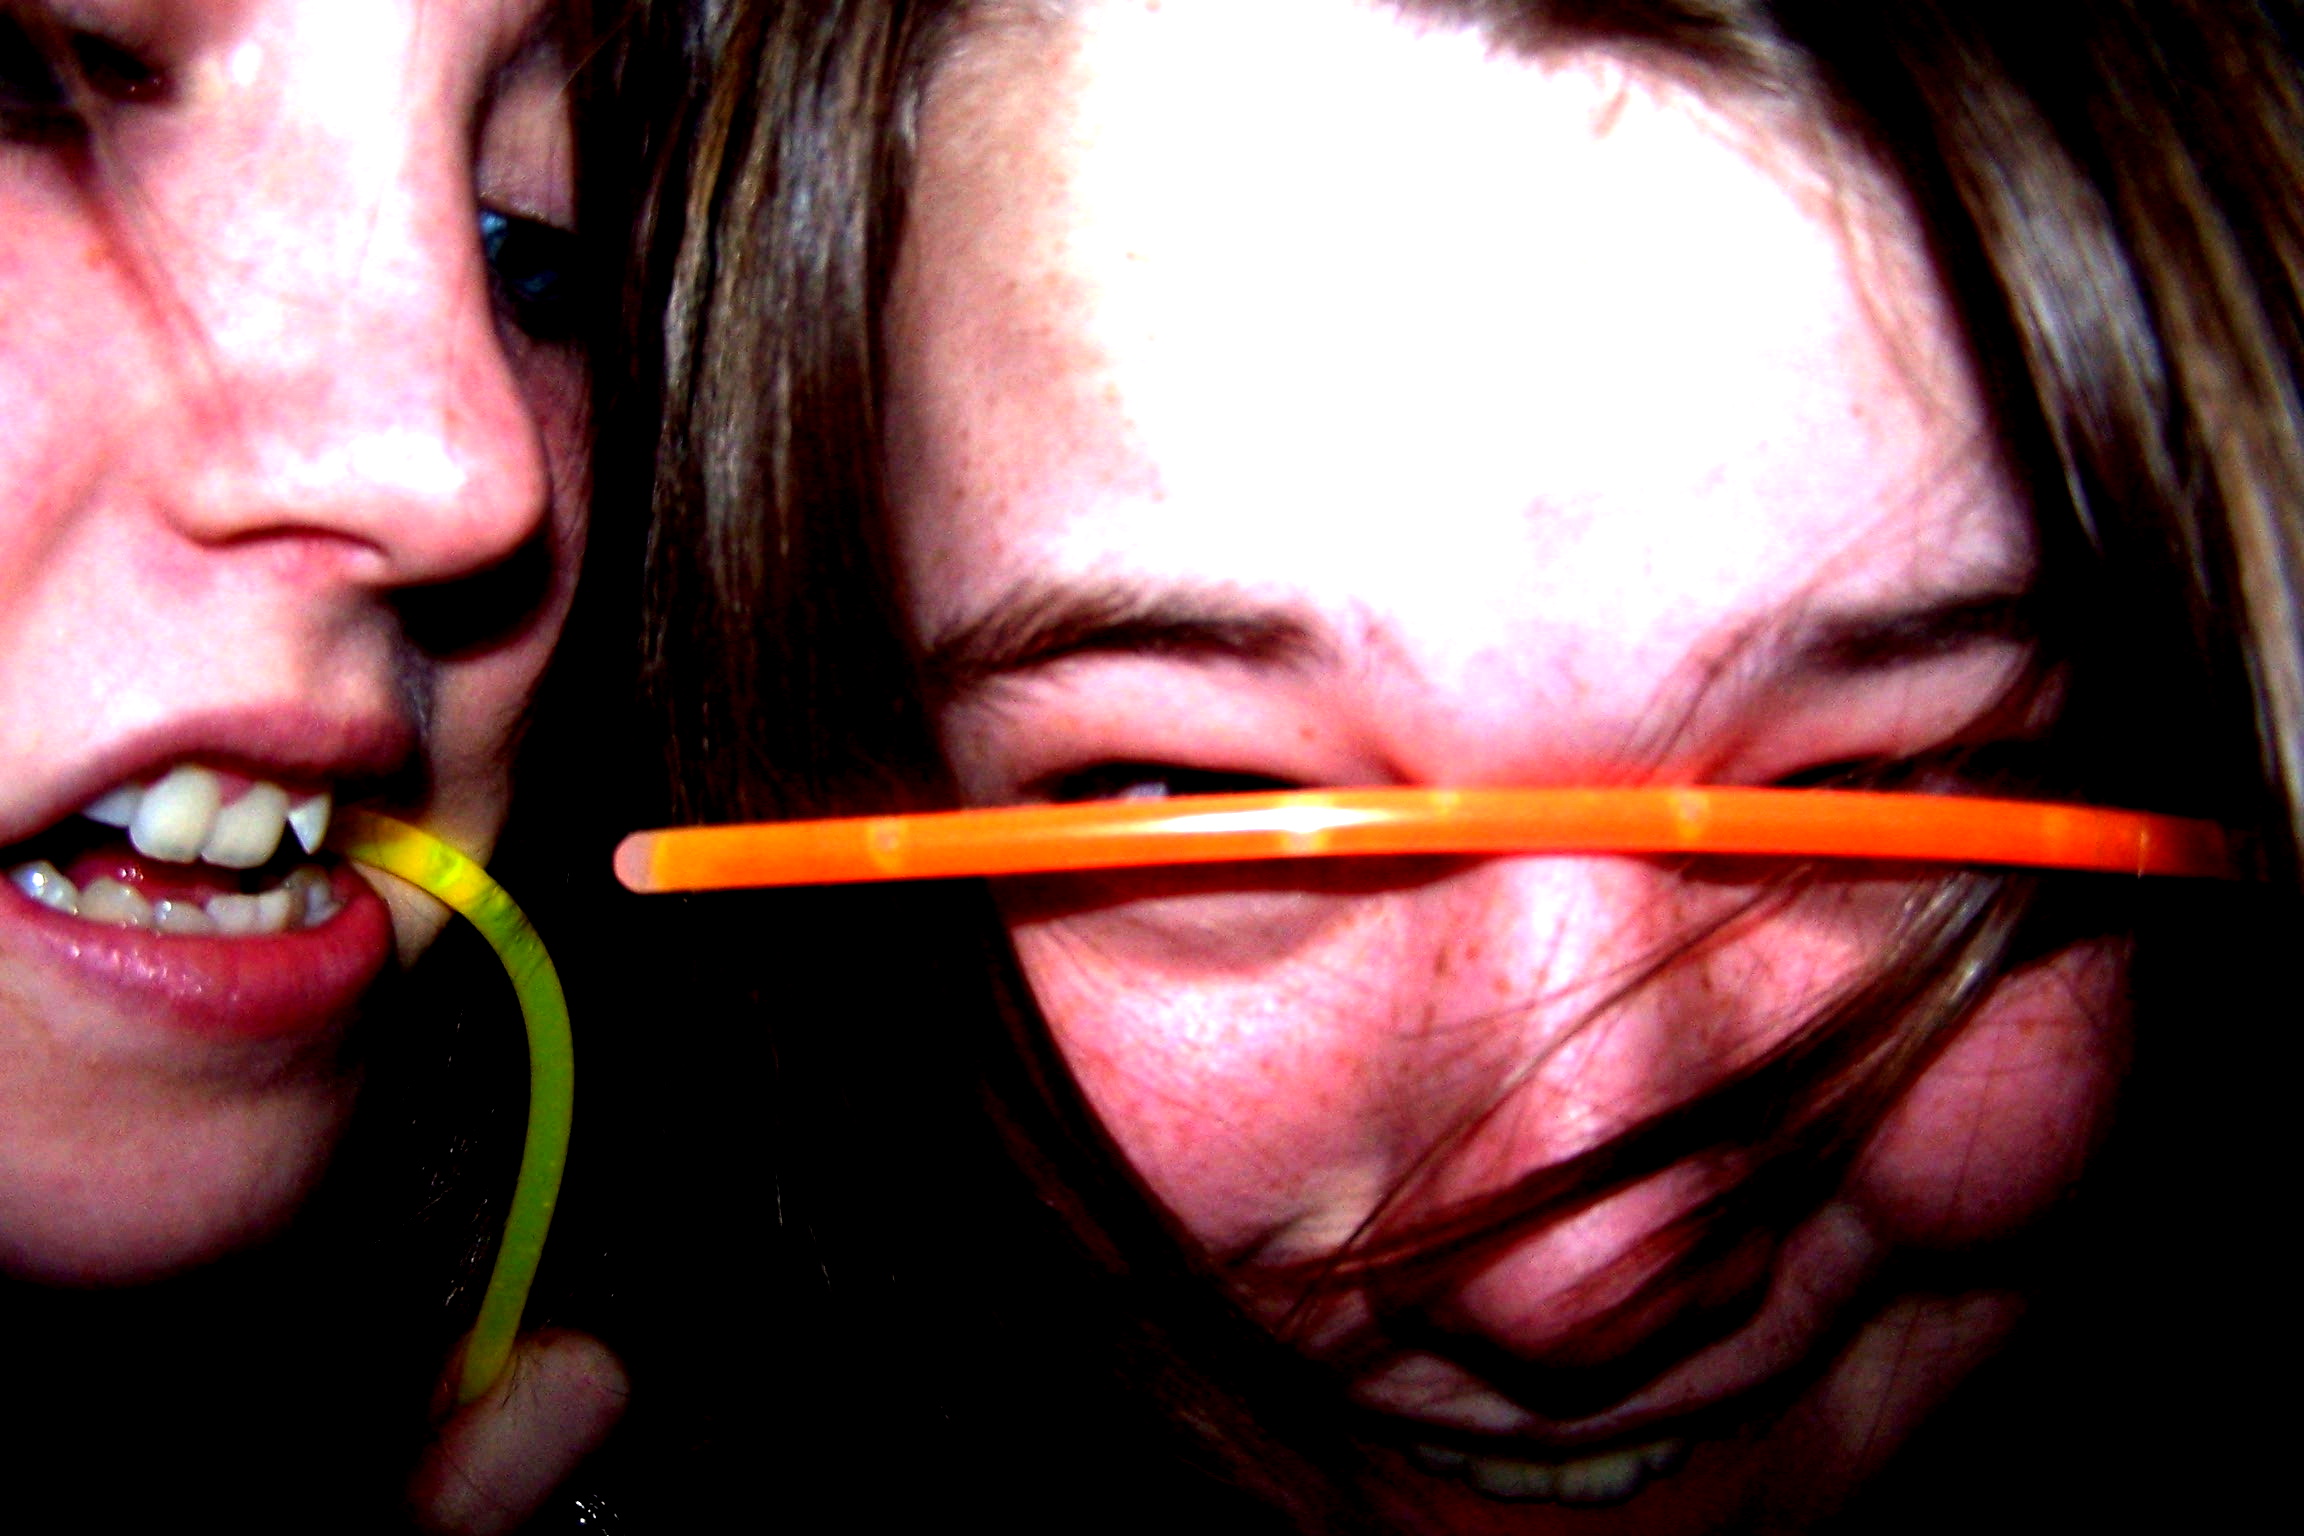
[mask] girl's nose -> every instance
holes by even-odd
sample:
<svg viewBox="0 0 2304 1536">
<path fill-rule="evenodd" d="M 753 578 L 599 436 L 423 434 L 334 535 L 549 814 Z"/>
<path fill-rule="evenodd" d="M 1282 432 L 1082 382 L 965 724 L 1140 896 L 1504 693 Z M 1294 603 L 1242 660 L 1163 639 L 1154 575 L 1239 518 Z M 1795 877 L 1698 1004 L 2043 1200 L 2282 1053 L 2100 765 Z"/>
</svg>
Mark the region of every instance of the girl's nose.
<svg viewBox="0 0 2304 1536">
<path fill-rule="evenodd" d="M 1670 873 L 1640 858 L 1527 858 L 1488 859 L 1423 893 L 1416 917 L 1424 932 L 1424 964 L 1401 979 L 1419 995 L 1399 999 L 1429 1023 L 1409 1036 L 1450 1052 L 1476 1049 L 1485 1114 L 1463 1151 L 1477 1165 L 1466 1176 L 1484 1182 L 1574 1154 L 1655 1108 L 1699 1073 L 1722 1020 L 1706 998 L 1700 973 L 1718 959 L 1704 931 L 1707 914 Z"/>
<path fill-rule="evenodd" d="M 184 534 L 206 545 L 303 538 L 335 547 L 352 581 L 383 587 L 439 583 L 497 564 L 538 532 L 551 501 L 549 459 L 499 329 L 480 243 L 468 145 L 453 131 L 451 114 L 423 111 L 424 70 L 387 68 L 373 59 L 340 73 L 322 123 L 300 78 L 333 62 L 274 55 L 264 66 L 288 76 L 220 97 L 214 109 L 245 156 L 208 178 L 207 195 L 158 209 L 172 261 L 143 277 L 155 290 L 156 326 L 184 343 L 157 347 L 168 376 L 155 383 L 165 422 L 152 436 L 148 492 Z M 135 244 L 141 210 L 129 207 L 127 242 Z M 388 87 L 344 86 L 382 76 Z M 355 47 L 357 27 L 332 41 Z"/>
<path fill-rule="evenodd" d="M 1637 1154 L 1615 1173 L 1594 1167 L 1573 1204 L 1514 1203 L 1565 1164 L 1636 1133 L 1720 1083 L 1798 1021 L 1827 980 L 1816 954 L 1753 889 L 1693 883 L 1651 861 L 1624 858 L 1492 860 L 1436 891 L 1430 1017 L 1456 1023 L 1429 1036 L 1460 1052 L 1466 1030 L 1480 1035 L 1483 1064 L 1475 1097 L 1451 1108 L 1453 1137 L 1429 1162 L 1425 1187 L 1401 1215 L 1484 1206 L 1497 1218 L 1490 1237 L 1400 1301 L 1441 1352 L 1472 1351 L 1491 1369 L 1526 1370 L 1532 1392 L 1556 1392 L 1555 1412 L 1591 1413 L 1638 1382 L 1650 1358 L 1684 1358 L 1690 1339 L 1746 1317 L 1763 1288 L 1774 1239 L 1752 1232 L 1743 1241 L 1688 1220 L 1739 1177 L 1733 1147 L 1696 1146 L 1647 1166 Z"/>
</svg>

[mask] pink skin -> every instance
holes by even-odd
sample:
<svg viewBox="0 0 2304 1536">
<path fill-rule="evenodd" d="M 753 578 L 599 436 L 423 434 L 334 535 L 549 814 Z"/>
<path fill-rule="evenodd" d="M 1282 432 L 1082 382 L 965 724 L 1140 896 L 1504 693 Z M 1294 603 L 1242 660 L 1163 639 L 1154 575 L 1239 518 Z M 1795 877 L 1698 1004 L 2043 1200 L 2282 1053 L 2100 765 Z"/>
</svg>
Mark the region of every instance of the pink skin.
<svg viewBox="0 0 2304 1536">
<path fill-rule="evenodd" d="M 133 54 L 165 82 L 159 93 L 101 107 L 102 171 L 84 175 L 67 144 L 0 139 L 0 497 L 0 721 L 0 846 L 31 839 L 110 787 L 189 760 L 304 787 L 414 770 L 429 791 L 400 812 L 483 857 L 503 823 L 516 727 L 563 620 L 582 540 L 581 368 L 569 350 L 526 340 L 498 312 L 477 236 L 479 206 L 564 226 L 572 212 L 564 61 L 534 31 L 541 0 L 80 0 L 56 18 Z M 344 1036 L 361 993 L 393 956 L 419 953 L 446 915 L 403 887 L 378 898 L 343 878 L 348 908 L 320 929 L 265 939 L 174 939 L 80 923 L 0 892 L 0 1266 L 46 1279 L 113 1284 L 174 1270 L 252 1241 L 285 1220 L 319 1173 L 348 1113 L 358 1071 Z M 543 600 L 483 646 L 443 658 L 413 646 L 394 605 L 400 592 L 474 575 L 539 540 L 551 572 Z"/>
<path fill-rule="evenodd" d="M 1765 783 L 1974 738 L 2026 658 L 2020 638 L 1970 631 L 1941 645 L 1836 652 L 1824 639 L 2023 590 L 2032 544 L 1934 279 L 1895 192 L 1786 109 L 1693 90 L 1600 51 L 1516 60 L 1476 37 L 1336 0 L 1097 0 L 1061 22 L 1008 21 L 966 38 L 934 82 L 891 318 L 890 457 L 911 615 L 924 643 L 1108 614 L 1118 593 L 1139 621 L 1053 652 L 1002 648 L 945 709 L 943 735 L 968 797 L 989 804 L 1080 792 L 1092 768 L 1100 794 L 1194 770 L 1296 784 Z M 1610 984 L 1752 890 L 1625 857 L 1394 864 L 1296 877 L 1131 874 L 1014 886 L 1014 939 L 1070 1067 L 1144 1183 L 1277 1328 L 1292 1267 L 1328 1255 L 1374 1214 L 1409 1221 L 1590 1146 L 1780 1038 L 1875 955 L 1908 888 L 1886 878 L 1837 879 L 1687 955 L 1657 982 L 1604 1006 Z M 2030 1227 L 2074 1178 L 2102 1123 L 2124 1051 L 2117 954 L 2091 945 L 2013 974 L 1877 1132 L 1846 1183 L 1808 1215 L 1605 1332 L 1597 1321 L 1644 1269 L 1617 1263 L 1731 1165 L 1681 1168 L 1511 1243 L 1419 1305 L 1412 1335 L 1378 1327 L 1355 1292 L 1290 1332 L 1375 1416 L 1369 1495 L 1412 1530 L 1706 1532 L 1734 1520 L 1797 1529 L 1837 1503 L 2007 1330 L 2021 1299 L 1995 1290 L 1899 1295 L 1884 1264 L 1901 1250 L 1969 1251 Z M 1396 1447 L 1424 1440 L 1550 1464 L 1677 1435 L 1701 1411 L 1708 1437 L 1684 1468 L 1614 1508 L 1504 1502 L 1421 1470 Z M 1707 1315 L 1680 1355 L 1609 1400 L 1549 1409 L 1519 1365 L 1574 1375 Z"/>
</svg>

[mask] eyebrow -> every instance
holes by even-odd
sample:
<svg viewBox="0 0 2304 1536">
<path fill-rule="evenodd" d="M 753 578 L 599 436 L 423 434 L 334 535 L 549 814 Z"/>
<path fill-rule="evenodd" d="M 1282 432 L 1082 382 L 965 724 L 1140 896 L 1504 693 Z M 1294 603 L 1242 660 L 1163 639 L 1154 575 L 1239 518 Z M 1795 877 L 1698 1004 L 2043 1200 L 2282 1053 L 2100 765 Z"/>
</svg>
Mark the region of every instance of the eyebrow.
<svg viewBox="0 0 2304 1536">
<path fill-rule="evenodd" d="M 922 663 L 932 695 L 944 701 L 999 680 L 1085 654 L 1134 654 L 1293 668 L 1330 658 L 1334 651 L 1314 624 L 1294 613 L 1223 587 L 1149 587 L 1132 582 L 1056 583 L 1027 581 L 1009 589 L 972 619 L 931 642 Z"/>
<path fill-rule="evenodd" d="M 932 698 L 944 703 L 999 680 L 1085 654 L 1145 655 L 1293 668 L 1330 660 L 1334 650 L 1322 631 L 1287 609 L 1258 602 L 1225 587 L 1154 587 L 1118 580 L 1084 584 L 1027 580 L 1009 589 L 975 617 L 931 642 L 922 663 Z M 1887 671 L 1987 643 L 2031 644 L 2038 639 L 2037 605 L 2031 592 L 1997 591 L 1957 595 L 1921 606 L 1821 616 L 1794 631 L 1777 664 L 1784 671 L 1846 676 Z"/>
<path fill-rule="evenodd" d="M 1842 675 L 1884 671 L 1957 653 L 1976 645 L 1993 643 L 2034 644 L 2040 635 L 2037 598 L 2030 591 L 1999 591 L 1959 595 L 1927 604 L 1881 612 L 1827 615 L 1796 632 L 1786 652 L 1792 670 Z"/>
</svg>

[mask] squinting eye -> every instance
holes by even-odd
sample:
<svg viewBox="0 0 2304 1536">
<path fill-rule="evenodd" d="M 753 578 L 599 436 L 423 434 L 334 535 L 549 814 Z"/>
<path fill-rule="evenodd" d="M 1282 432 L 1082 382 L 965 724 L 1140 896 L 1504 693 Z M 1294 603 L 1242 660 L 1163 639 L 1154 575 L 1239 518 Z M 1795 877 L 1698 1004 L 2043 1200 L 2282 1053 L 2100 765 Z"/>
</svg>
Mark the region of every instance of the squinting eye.
<svg viewBox="0 0 2304 1536">
<path fill-rule="evenodd" d="M 1850 759 L 1820 765 L 1772 780 L 1777 787 L 2028 795 L 2077 792 L 2068 773 L 2057 772 L 2056 756 L 2050 744 L 2030 739 L 2004 739 L 1975 742 L 1958 742 L 1907 757 Z"/>
<path fill-rule="evenodd" d="M 482 207 L 479 220 L 483 250 L 499 300 L 512 322 L 528 335 L 543 342 L 565 341 L 578 333 L 584 286 L 581 273 L 582 248 L 574 233 L 540 222 Z"/>
<path fill-rule="evenodd" d="M 167 80 L 130 50 L 106 39 L 84 33 L 58 34 L 54 46 L 69 49 L 70 59 L 58 59 L 17 19 L 0 16 L 0 134 L 26 140 L 77 139 L 86 129 L 67 79 L 76 80 L 88 96 L 105 101 L 131 103 L 159 101 L 168 94 Z"/>
<path fill-rule="evenodd" d="M 1046 798 L 1061 803 L 1133 799 L 1168 798 L 1178 796 L 1284 790 L 1302 787 L 1296 783 L 1266 775 L 1188 768 L 1165 764 L 1127 762 L 1102 764 L 1056 777 L 1045 785 Z"/>
<path fill-rule="evenodd" d="M 0 133 L 19 138 L 51 138 L 76 134 L 80 125 L 70 103 L 69 94 L 53 63 L 17 21 L 0 15 Z"/>
</svg>

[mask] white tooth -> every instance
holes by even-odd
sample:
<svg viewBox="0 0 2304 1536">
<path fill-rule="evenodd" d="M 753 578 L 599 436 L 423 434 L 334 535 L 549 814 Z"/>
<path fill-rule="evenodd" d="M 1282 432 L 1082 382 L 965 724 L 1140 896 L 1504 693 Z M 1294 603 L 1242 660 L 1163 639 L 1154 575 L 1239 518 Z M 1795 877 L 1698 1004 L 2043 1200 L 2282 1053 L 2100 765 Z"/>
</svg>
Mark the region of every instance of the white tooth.
<svg viewBox="0 0 2304 1536">
<path fill-rule="evenodd" d="M 81 814 L 85 817 L 104 825 L 126 829 L 133 821 L 144 791 L 142 786 L 130 783 L 118 786 L 84 808 Z"/>
<path fill-rule="evenodd" d="M 1461 1471 L 1470 1460 L 1468 1453 L 1454 1448 L 1428 1443 L 1416 1443 L 1410 1447 L 1411 1457 L 1426 1471 L 1437 1473 L 1449 1473 Z"/>
<path fill-rule="evenodd" d="M 289 875 L 281 888 L 290 892 L 295 899 L 295 908 L 292 914 L 291 927 L 316 927 L 328 920 L 341 907 L 333 895 L 332 881 L 326 871 L 316 865 L 307 864 L 299 867 Z"/>
<path fill-rule="evenodd" d="M 163 899 L 154 903 L 152 908 L 154 927 L 163 934 L 186 935 L 207 935 L 217 931 L 217 925 L 202 907 L 189 901 L 174 899 Z"/>
<path fill-rule="evenodd" d="M 212 831 L 221 803 L 222 785 L 218 774 L 194 765 L 181 765 L 145 789 L 129 828 L 130 843 L 146 856 L 170 862 L 188 862 L 196 856 Z"/>
<path fill-rule="evenodd" d="M 1557 1469 L 1549 1464 L 1497 1457 L 1472 1456 L 1465 1470 L 1466 1479 L 1480 1492 L 1502 1499 L 1537 1500 L 1554 1498 L 1557 1486 Z"/>
<path fill-rule="evenodd" d="M 316 853 L 326 835 L 332 814 L 332 794 L 324 791 L 294 802 L 287 813 L 288 826 L 294 831 L 300 845 L 306 853 Z"/>
<path fill-rule="evenodd" d="M 232 869 L 251 869 L 268 862 L 278 847 L 289 806 L 287 793 L 275 784 L 257 780 L 239 798 L 220 808 L 199 851 L 202 861 Z"/>
<path fill-rule="evenodd" d="M 285 888 L 277 888 L 256 896 L 256 933 L 275 934 L 287 931 L 294 908 L 301 904 Z"/>
<path fill-rule="evenodd" d="M 136 890 L 110 878 L 100 878 L 86 887 L 80 894 L 78 911 L 81 917 L 95 922 L 150 930 L 153 925 L 152 904 Z"/>
<path fill-rule="evenodd" d="M 258 932 L 258 898 L 250 895 L 226 893 L 210 897 L 203 907 L 219 934 L 242 935 Z"/>
<path fill-rule="evenodd" d="M 1674 1438 L 1660 1441 L 1641 1449 L 1640 1454 L 1644 1466 L 1649 1472 L 1661 1475 L 1676 1471 L 1685 1460 L 1689 1447 L 1687 1440 Z"/>
<path fill-rule="evenodd" d="M 20 866 L 10 872 L 10 879 L 23 893 L 45 906 L 68 914 L 77 912 L 79 895 L 77 887 L 48 860 L 36 860 Z"/>
<path fill-rule="evenodd" d="M 1628 1497 L 1641 1486 L 1644 1471 L 1641 1451 L 1627 1450 L 1564 1463 L 1557 1470 L 1557 1496 L 1563 1503 L 1586 1504 L 1615 1502 Z"/>
</svg>

